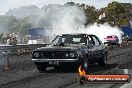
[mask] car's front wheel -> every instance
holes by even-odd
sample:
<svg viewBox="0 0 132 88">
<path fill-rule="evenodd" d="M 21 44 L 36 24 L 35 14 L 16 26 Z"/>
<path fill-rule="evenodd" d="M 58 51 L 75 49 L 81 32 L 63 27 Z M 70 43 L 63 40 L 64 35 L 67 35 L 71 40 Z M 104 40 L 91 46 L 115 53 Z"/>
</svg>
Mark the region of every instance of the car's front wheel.
<svg viewBox="0 0 132 88">
<path fill-rule="evenodd" d="M 42 72 L 46 71 L 47 65 L 44 63 L 39 62 L 35 62 L 36 65 L 38 70 L 41 72 Z"/>
<path fill-rule="evenodd" d="M 101 55 L 103 56 L 99 59 L 98 64 L 101 66 L 105 66 L 107 63 L 107 53 L 103 54 L 105 55 Z"/>
</svg>

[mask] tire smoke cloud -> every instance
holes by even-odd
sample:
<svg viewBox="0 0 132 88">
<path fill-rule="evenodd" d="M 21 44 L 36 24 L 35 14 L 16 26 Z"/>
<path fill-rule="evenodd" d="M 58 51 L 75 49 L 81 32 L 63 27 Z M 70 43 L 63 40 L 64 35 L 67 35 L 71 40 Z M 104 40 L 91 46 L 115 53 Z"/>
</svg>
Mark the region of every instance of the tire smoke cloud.
<svg viewBox="0 0 132 88">
<path fill-rule="evenodd" d="M 72 33 L 82 33 L 93 34 L 99 37 L 104 44 L 105 40 L 104 38 L 108 36 L 109 35 L 114 35 L 118 36 L 119 40 L 119 44 L 120 43 L 122 42 L 122 38 L 123 32 L 119 29 L 121 28 L 115 27 L 113 27 L 106 23 L 104 24 L 98 24 L 96 23 L 88 26 L 84 26 L 86 20 L 85 20 L 86 18 L 84 13 L 82 9 L 76 6 L 67 6 L 63 7 L 63 11 L 62 9 L 60 10 L 61 9 L 56 10 L 52 16 L 51 14 L 51 18 L 54 18 L 51 20 L 53 21 L 48 23 L 52 23 L 51 27 L 52 27 L 51 33 L 56 34 Z"/>
<path fill-rule="evenodd" d="M 45 6 L 40 9 L 37 8 L 33 6 L 29 6 L 33 8 L 36 10 L 31 10 L 31 9 L 24 7 L 22 8 L 26 9 L 26 11 L 27 12 L 31 13 L 26 15 L 30 18 L 28 20 L 31 25 L 32 23 L 32 27 L 35 28 L 43 28 L 45 31 L 44 35 L 48 34 L 49 35 L 55 35 L 69 33 L 82 33 L 93 34 L 99 37 L 102 41 L 102 42 L 106 41 L 103 39 L 109 35 L 114 35 L 118 36 L 119 40 L 119 44 L 120 43 L 122 42 L 122 38 L 123 32 L 117 27 L 113 27 L 107 24 L 108 23 L 102 24 L 97 24 L 97 23 L 86 26 L 85 24 L 86 20 L 86 17 L 84 13 L 83 9 L 77 6 L 65 5 L 58 5 L 54 4 L 56 5 L 49 5 Z M 21 16 L 19 16 L 19 12 L 20 13 L 23 13 L 26 17 L 24 10 L 21 8 L 17 8 L 19 9 L 13 9 L 16 11 L 11 10 L 11 12 L 8 12 L 8 15 L 12 15 L 13 13 L 13 16 L 16 16 L 20 18 L 24 15 L 21 14 L 20 14 Z M 29 11 L 27 11 L 28 10 L 29 9 Z M 34 11 L 34 13 L 32 12 Z"/>
<path fill-rule="evenodd" d="M 103 44 L 105 41 L 105 39 L 103 39 L 110 35 L 116 35 L 119 39 L 119 44 L 123 43 L 122 42 L 122 38 L 124 33 L 122 32 L 120 28 L 116 27 L 113 27 L 106 23 L 104 24 L 98 24 L 96 23 L 90 26 L 85 27 L 87 28 L 81 28 L 80 30 L 84 32 L 84 33 L 93 34 L 99 37 Z"/>
</svg>

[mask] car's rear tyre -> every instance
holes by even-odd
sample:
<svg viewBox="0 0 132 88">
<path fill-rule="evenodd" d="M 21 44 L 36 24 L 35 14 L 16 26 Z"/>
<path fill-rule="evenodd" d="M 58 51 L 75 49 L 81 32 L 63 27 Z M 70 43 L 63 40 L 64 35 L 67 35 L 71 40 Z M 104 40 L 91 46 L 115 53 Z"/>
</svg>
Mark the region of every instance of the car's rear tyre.
<svg viewBox="0 0 132 88">
<path fill-rule="evenodd" d="M 34 63 L 36 64 L 37 68 L 40 72 L 45 72 L 47 67 L 48 66 L 44 63 L 38 62 Z"/>
<path fill-rule="evenodd" d="M 99 66 L 105 66 L 107 63 L 107 53 L 106 53 L 103 55 L 102 56 L 99 60 L 98 62 Z"/>
</svg>

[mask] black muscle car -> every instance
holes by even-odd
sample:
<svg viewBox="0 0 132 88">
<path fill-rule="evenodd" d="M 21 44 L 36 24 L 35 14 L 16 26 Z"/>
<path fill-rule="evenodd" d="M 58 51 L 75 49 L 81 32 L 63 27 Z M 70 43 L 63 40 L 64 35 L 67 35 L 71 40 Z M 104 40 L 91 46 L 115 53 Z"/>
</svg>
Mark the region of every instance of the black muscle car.
<svg viewBox="0 0 132 88">
<path fill-rule="evenodd" d="M 98 37 L 94 35 L 86 34 L 64 34 L 56 36 L 52 43 L 48 46 L 46 47 L 42 47 L 37 49 L 32 52 L 32 61 L 35 62 L 36 65 L 38 70 L 41 71 L 45 71 L 47 67 L 51 66 L 58 67 L 62 67 L 66 65 L 74 66 L 78 67 L 77 66 L 81 65 L 87 70 L 89 64 L 97 63 L 102 66 L 105 66 L 103 65 L 107 64 L 107 49 L 103 43 L 102 45 L 102 43 Z"/>
</svg>

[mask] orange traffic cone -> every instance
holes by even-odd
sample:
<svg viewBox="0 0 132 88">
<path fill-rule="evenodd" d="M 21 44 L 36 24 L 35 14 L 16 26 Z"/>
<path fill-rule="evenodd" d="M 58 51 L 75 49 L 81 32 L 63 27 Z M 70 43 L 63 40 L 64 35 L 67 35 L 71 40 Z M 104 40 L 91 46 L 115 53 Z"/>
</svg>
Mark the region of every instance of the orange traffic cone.
<svg viewBox="0 0 132 88">
<path fill-rule="evenodd" d="M 5 68 L 6 70 L 10 70 L 11 68 L 10 62 L 8 56 L 6 59 Z"/>
</svg>

